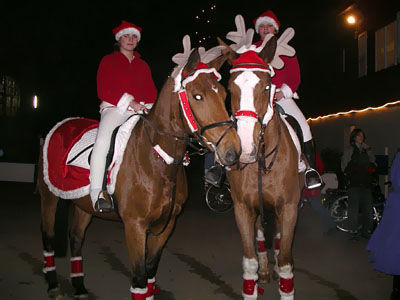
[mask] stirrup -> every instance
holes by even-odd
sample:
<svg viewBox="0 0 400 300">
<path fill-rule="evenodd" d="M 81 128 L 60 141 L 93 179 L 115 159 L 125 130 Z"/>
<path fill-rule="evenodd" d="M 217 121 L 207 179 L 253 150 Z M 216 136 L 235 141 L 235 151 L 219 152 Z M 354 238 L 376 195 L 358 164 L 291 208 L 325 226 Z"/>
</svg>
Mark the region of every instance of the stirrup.
<svg viewBox="0 0 400 300">
<path fill-rule="evenodd" d="M 314 169 L 310 167 L 305 172 L 305 185 L 307 189 L 314 189 L 322 186 L 322 180 L 319 173 Z M 317 175 L 315 177 L 314 175 L 315 183 L 308 185 L 307 178 L 307 174 L 310 174 L 308 173 L 313 173 Z"/>
<path fill-rule="evenodd" d="M 101 190 L 98 195 L 97 200 L 95 203 L 94 207 L 95 211 L 103 213 L 109 212 L 113 212 L 114 210 L 114 203 L 112 198 L 105 190 Z M 103 193 L 106 193 L 109 197 L 110 201 L 108 201 L 105 198 Z"/>
</svg>

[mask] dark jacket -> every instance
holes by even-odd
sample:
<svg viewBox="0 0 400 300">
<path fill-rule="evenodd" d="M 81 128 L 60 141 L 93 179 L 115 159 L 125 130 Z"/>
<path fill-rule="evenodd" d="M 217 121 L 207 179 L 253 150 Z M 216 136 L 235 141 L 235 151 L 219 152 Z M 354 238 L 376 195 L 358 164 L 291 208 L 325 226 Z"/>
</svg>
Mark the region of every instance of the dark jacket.
<svg viewBox="0 0 400 300">
<path fill-rule="evenodd" d="M 345 149 L 342 159 L 342 169 L 348 177 L 350 187 L 363 186 L 370 186 L 373 179 L 373 174 L 376 170 L 375 159 L 370 147 L 363 143 L 359 149 L 356 145 L 351 145 Z"/>
</svg>

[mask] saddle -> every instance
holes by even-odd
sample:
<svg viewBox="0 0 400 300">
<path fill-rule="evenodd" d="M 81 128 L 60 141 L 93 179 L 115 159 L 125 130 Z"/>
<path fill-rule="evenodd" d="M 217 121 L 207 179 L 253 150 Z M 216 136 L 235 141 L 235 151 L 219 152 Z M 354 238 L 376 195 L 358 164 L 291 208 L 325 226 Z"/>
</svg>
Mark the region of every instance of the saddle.
<svg viewBox="0 0 400 300">
<path fill-rule="evenodd" d="M 99 124 L 97 120 L 82 118 L 68 118 L 55 125 L 46 137 L 43 149 L 43 167 L 44 179 L 50 191 L 55 195 L 64 199 L 73 199 L 82 197 L 89 194 L 90 157 L 96 137 Z M 117 175 L 121 164 L 126 146 L 132 130 L 140 118 L 139 116 L 133 116 L 118 128 L 118 131 L 114 132 L 109 154 L 108 154 L 105 180 L 107 185 L 107 190 L 110 195 L 114 193 Z"/>
</svg>

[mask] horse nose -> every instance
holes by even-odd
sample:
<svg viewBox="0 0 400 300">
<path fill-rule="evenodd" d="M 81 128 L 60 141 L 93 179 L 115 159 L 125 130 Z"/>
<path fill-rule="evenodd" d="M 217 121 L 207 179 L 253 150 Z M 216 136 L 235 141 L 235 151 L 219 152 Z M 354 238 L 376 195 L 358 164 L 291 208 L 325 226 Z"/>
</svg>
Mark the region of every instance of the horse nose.
<svg viewBox="0 0 400 300">
<path fill-rule="evenodd" d="M 235 148 L 230 147 L 225 153 L 224 160 L 226 165 L 231 165 L 235 164 L 238 160 L 239 158 L 239 154 L 233 149 Z"/>
</svg>

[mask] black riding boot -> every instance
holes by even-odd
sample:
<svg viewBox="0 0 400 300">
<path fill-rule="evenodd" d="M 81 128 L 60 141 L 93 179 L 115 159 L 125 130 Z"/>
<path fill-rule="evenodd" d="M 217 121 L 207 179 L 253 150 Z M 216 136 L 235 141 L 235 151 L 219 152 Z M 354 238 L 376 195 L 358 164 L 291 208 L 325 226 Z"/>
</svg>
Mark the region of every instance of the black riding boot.
<svg viewBox="0 0 400 300">
<path fill-rule="evenodd" d="M 217 164 L 208 169 L 205 169 L 205 182 L 213 185 L 220 188 L 222 179 L 224 172 L 224 168 L 221 166 Z"/>
<path fill-rule="evenodd" d="M 305 184 L 308 189 L 313 189 L 321 186 L 322 184 L 322 180 L 319 174 L 315 169 L 316 166 L 315 161 L 315 154 L 312 140 L 309 141 L 304 143 L 304 147 L 303 152 L 307 159 L 310 166 L 306 171 L 305 174 Z"/>
</svg>

